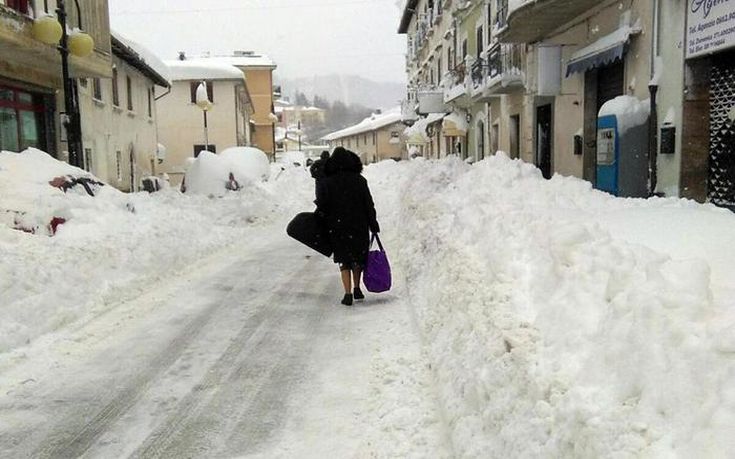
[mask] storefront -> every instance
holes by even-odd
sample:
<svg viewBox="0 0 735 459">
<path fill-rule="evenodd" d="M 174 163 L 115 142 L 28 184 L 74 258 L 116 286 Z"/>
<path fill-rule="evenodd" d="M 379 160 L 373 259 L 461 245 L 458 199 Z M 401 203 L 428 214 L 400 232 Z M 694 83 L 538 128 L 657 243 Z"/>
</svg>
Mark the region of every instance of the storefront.
<svg viewBox="0 0 735 459">
<path fill-rule="evenodd" d="M 53 95 L 21 89 L 10 84 L 0 81 L 0 150 L 4 150 L 18 152 L 30 147 L 34 147 L 47 151 L 55 150 L 52 139 L 54 138 L 50 121 L 54 110 Z"/>
<path fill-rule="evenodd" d="M 698 0 L 690 0 L 687 16 L 686 60 L 686 80 L 687 88 L 684 105 L 684 123 L 683 127 L 684 145 L 682 153 L 682 195 L 700 200 L 706 200 L 714 204 L 735 210 L 735 2 L 730 1 L 715 3 Z"/>
</svg>

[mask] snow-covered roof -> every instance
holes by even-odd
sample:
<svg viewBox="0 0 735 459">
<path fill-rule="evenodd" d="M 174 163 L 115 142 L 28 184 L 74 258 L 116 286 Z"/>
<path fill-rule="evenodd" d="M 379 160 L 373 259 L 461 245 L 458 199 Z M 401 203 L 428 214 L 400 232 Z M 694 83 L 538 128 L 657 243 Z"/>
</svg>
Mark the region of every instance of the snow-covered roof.
<svg viewBox="0 0 735 459">
<path fill-rule="evenodd" d="M 169 68 L 171 81 L 196 80 L 206 79 L 207 80 L 242 80 L 245 78 L 243 72 L 230 64 L 215 61 L 210 58 L 188 58 L 185 60 L 170 60 L 164 62 Z"/>
<path fill-rule="evenodd" d="M 166 87 L 170 86 L 171 79 L 169 68 L 161 59 L 144 46 L 126 37 L 114 30 L 111 31 L 113 52 L 139 70 L 148 77 L 152 79 L 158 85 Z"/>
<path fill-rule="evenodd" d="M 272 59 L 265 55 L 247 52 L 236 52 L 232 55 L 217 55 L 204 58 L 212 61 L 232 65 L 238 67 L 265 67 L 276 68 L 276 65 Z"/>
<path fill-rule="evenodd" d="M 400 107 L 395 107 L 381 114 L 374 114 L 357 124 L 329 134 L 323 137 L 323 140 L 329 141 L 355 135 L 374 131 L 384 127 L 401 121 L 401 111 Z"/>
</svg>

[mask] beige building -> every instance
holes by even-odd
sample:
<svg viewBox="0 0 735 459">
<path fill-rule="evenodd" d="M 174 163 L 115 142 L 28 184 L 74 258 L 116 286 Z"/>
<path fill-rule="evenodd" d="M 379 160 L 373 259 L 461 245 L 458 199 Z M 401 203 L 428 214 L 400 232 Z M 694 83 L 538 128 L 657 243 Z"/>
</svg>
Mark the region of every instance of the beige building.
<svg viewBox="0 0 735 459">
<path fill-rule="evenodd" d="M 252 103 L 253 110 L 250 121 L 252 128 L 251 145 L 260 149 L 273 158 L 275 154 L 275 126 L 277 122 L 277 118 L 274 112 L 274 96 L 273 73 L 277 66 L 268 56 L 258 54 L 252 51 L 235 51 L 231 56 L 216 56 L 203 58 L 210 62 L 231 65 L 241 70 L 244 74 L 247 83 L 247 87 Z"/>
<path fill-rule="evenodd" d="M 619 2 L 582 0 L 568 1 L 547 0 L 534 6 L 527 2 L 513 5 L 498 32 L 499 41 L 525 44 L 527 48 L 525 94 L 505 99 L 493 116 L 492 123 L 500 126 L 499 149 L 510 149 L 509 129 L 503 129 L 501 124 L 512 116 L 520 118 L 519 153 L 522 158 L 539 166 L 547 177 L 554 173 L 578 176 L 596 183 L 597 129 L 598 112 L 604 103 L 621 95 L 631 95 L 642 101 L 650 97 L 648 85 L 653 73 L 652 42 L 652 2 L 645 0 L 633 0 L 622 9 Z"/>
<path fill-rule="evenodd" d="M 167 79 L 167 68 L 143 47 L 114 33 L 111 40 L 113 54 L 111 79 L 79 79 L 79 99 L 81 118 L 85 168 L 107 183 L 124 191 L 138 191 L 142 178 L 157 174 L 158 147 L 157 118 L 155 98 L 157 85 L 160 93 L 171 86 Z"/>
<path fill-rule="evenodd" d="M 403 118 L 411 124 L 411 108 L 419 114 L 426 113 L 420 133 L 411 136 L 417 143 L 423 135 L 426 145 L 411 145 L 428 157 L 439 157 L 449 152 L 479 160 L 499 150 L 538 166 L 546 178 L 556 173 L 582 177 L 596 184 L 598 113 L 604 103 L 622 95 L 633 96 L 640 104 L 651 96 L 648 86 L 654 69 L 653 46 L 663 28 L 655 29 L 653 9 L 666 2 L 637 0 L 622 5 L 615 1 L 567 0 L 473 0 L 461 1 L 407 0 L 398 32 L 407 34 L 408 113 Z M 422 102 L 422 91 L 427 85 L 442 91 L 443 110 L 436 96 Z M 667 83 L 668 96 L 678 85 Z M 681 48 L 681 41 L 674 40 L 668 46 Z M 449 16 L 453 19 L 446 25 L 442 16 Z M 413 90 L 418 90 L 416 100 L 411 102 Z M 453 115 L 441 117 L 439 112 Z"/>
<path fill-rule="evenodd" d="M 156 107 L 158 118 L 159 141 L 165 149 L 166 154 L 158 169 L 158 173 L 167 173 L 174 185 L 180 183 L 188 165 L 189 159 L 197 156 L 204 148 L 215 153 L 229 147 L 253 145 L 254 134 L 251 119 L 253 115 L 253 105 L 243 72 L 230 64 L 218 62 L 205 58 L 188 59 L 183 56 L 183 60 L 167 61 L 171 83 L 171 92 L 157 98 Z M 196 90 L 202 82 L 206 83 L 209 100 L 213 103 L 211 109 L 206 113 L 207 127 L 207 135 L 205 138 L 204 113 L 196 104 Z"/>
<path fill-rule="evenodd" d="M 404 134 L 405 126 L 401 121 L 402 117 L 400 106 L 383 113 L 376 113 L 357 124 L 327 135 L 322 139 L 332 148 L 341 146 L 358 154 L 365 164 L 376 162 L 386 159 L 407 159 L 406 138 Z"/>
<path fill-rule="evenodd" d="M 0 149 L 18 151 L 31 146 L 45 150 L 57 158 L 66 159 L 66 146 L 61 134 L 59 115 L 64 109 L 64 100 L 60 54 L 55 46 L 46 44 L 34 38 L 32 31 L 34 20 L 33 2 L 25 0 L 0 0 Z M 72 78 L 110 78 L 112 68 L 112 58 L 107 0 L 80 0 L 81 18 L 77 17 L 77 10 L 67 5 L 69 27 L 79 26 L 94 39 L 95 47 L 91 55 L 85 58 L 71 57 L 70 62 L 70 74 Z M 41 12 L 45 6 L 48 12 L 54 14 L 56 7 L 55 0 L 45 2 L 35 2 L 37 11 Z"/>
</svg>

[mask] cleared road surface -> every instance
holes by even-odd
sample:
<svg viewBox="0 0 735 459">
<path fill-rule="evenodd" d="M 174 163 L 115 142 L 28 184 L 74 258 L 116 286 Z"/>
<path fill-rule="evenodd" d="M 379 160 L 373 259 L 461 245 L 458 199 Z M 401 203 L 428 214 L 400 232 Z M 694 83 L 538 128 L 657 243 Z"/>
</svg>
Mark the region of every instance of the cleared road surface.
<svg viewBox="0 0 735 459">
<path fill-rule="evenodd" d="M 70 458 L 75 457 L 349 457 L 446 455 L 447 447 L 431 383 L 431 374 L 423 360 L 407 307 L 398 294 L 368 295 L 367 301 L 350 308 L 339 305 L 340 290 L 337 271 L 330 261 L 299 247 L 276 229 L 253 235 L 259 246 L 235 247 L 165 281 L 152 280 L 141 297 L 109 307 L 84 323 L 75 323 L 0 361 L 0 457 Z"/>
</svg>

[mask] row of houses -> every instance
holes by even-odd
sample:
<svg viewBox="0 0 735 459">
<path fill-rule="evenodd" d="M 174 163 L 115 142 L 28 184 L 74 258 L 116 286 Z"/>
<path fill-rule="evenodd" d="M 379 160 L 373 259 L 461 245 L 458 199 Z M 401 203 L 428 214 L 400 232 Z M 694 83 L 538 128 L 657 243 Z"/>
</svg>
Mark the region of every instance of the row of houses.
<svg viewBox="0 0 735 459">
<path fill-rule="evenodd" d="M 401 160 L 407 158 L 406 128 L 402 121 L 402 114 L 400 106 L 383 112 L 379 110 L 357 124 L 329 134 L 322 138 L 330 148 L 341 146 L 357 153 L 365 164 L 372 163 L 387 159 Z"/>
<path fill-rule="evenodd" d="M 168 174 L 175 184 L 180 181 L 188 161 L 205 148 L 212 151 L 233 146 L 255 146 L 275 156 L 275 129 L 273 73 L 277 66 L 267 57 L 250 51 L 237 51 L 225 56 L 207 55 L 189 58 L 183 52 L 175 60 L 163 61 L 142 46 L 110 29 L 109 10 L 107 0 L 77 0 L 67 14 L 69 24 L 80 25 L 94 40 L 94 50 L 86 57 L 71 56 L 69 62 L 70 90 L 79 110 L 81 128 L 82 166 L 113 186 L 126 191 L 138 190 L 145 176 Z M 57 1 L 0 0 L 0 150 L 21 151 L 29 147 L 39 148 L 62 160 L 68 160 L 69 140 L 65 128 L 65 88 L 60 54 L 55 44 L 45 44 L 38 36 L 37 23 L 46 16 L 55 16 L 58 6 Z M 202 110 L 196 105 L 196 90 L 204 82 L 211 105 L 207 113 L 207 128 L 205 133 Z"/>
<path fill-rule="evenodd" d="M 407 95 L 403 105 L 403 122 L 413 126 L 412 146 L 423 156 L 434 157 L 456 154 L 478 160 L 499 150 L 538 166 L 546 178 L 556 173 L 584 178 L 597 187 L 622 196 L 660 195 L 685 197 L 735 207 L 735 3 L 684 0 L 406 0 L 398 31 L 407 36 Z"/>
</svg>

